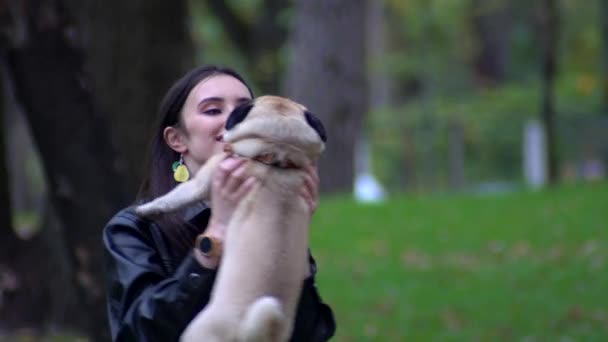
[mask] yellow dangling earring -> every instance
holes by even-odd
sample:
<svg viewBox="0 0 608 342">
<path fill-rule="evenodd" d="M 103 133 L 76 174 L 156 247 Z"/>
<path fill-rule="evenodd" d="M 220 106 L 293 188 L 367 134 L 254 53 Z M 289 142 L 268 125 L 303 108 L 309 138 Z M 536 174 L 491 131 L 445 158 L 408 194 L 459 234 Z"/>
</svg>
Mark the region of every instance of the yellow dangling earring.
<svg viewBox="0 0 608 342">
<path fill-rule="evenodd" d="M 172 168 L 174 172 L 174 177 L 175 181 L 180 182 L 186 182 L 189 178 L 189 172 L 186 166 L 183 161 L 183 154 L 180 154 L 180 159 L 177 161 L 173 163 Z"/>
</svg>

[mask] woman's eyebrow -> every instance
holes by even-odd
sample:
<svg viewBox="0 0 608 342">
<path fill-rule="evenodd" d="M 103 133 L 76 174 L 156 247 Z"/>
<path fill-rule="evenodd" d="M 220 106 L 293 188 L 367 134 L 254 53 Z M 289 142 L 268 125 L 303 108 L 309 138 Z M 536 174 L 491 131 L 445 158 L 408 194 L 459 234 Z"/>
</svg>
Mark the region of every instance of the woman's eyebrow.
<svg viewBox="0 0 608 342">
<path fill-rule="evenodd" d="M 223 102 L 224 100 L 223 98 L 219 97 L 208 97 L 210 98 L 205 98 L 200 101 L 198 105 L 199 107 L 209 102 Z"/>
</svg>

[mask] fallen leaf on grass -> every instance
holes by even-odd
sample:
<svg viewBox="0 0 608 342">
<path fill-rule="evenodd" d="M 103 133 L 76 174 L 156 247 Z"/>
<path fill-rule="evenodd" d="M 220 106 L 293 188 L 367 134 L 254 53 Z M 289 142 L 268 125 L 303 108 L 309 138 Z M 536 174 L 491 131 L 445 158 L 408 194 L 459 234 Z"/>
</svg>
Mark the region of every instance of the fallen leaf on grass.
<svg viewBox="0 0 608 342">
<path fill-rule="evenodd" d="M 607 329 L 608 327 L 608 312 L 607 312 L 603 310 L 597 310 L 590 314 L 593 321 L 605 326 Z"/>
<path fill-rule="evenodd" d="M 569 308 L 566 316 L 569 321 L 579 321 L 584 317 L 585 313 L 583 308 L 579 305 L 574 305 Z"/>
<path fill-rule="evenodd" d="M 355 263 L 352 267 L 351 275 L 352 275 L 353 280 L 358 281 L 367 277 L 369 273 L 369 266 L 360 262 L 359 263 Z"/>
<path fill-rule="evenodd" d="M 595 256 L 591 258 L 589 268 L 590 266 L 590 270 L 594 270 L 593 271 L 602 269 L 604 267 L 605 261 L 605 257 L 600 255 L 601 256 Z"/>
<path fill-rule="evenodd" d="M 462 253 L 455 253 L 444 256 L 444 263 L 449 266 L 468 271 L 476 271 L 480 268 L 481 262 L 480 258 L 474 255 Z"/>
<path fill-rule="evenodd" d="M 592 255 L 599 251 L 599 243 L 595 240 L 587 240 L 581 247 L 578 253 L 582 256 L 587 257 Z"/>
<path fill-rule="evenodd" d="M 466 321 L 462 314 L 453 309 L 449 308 L 444 310 L 440 313 L 440 317 L 443 324 L 448 330 L 453 331 L 458 331 L 462 329 L 465 325 Z"/>
<path fill-rule="evenodd" d="M 553 262 L 560 260 L 564 255 L 564 248 L 561 246 L 552 246 L 548 251 L 546 257 L 548 261 Z"/>
<path fill-rule="evenodd" d="M 410 250 L 406 250 L 402 252 L 401 256 L 401 260 L 404 266 L 409 267 L 426 270 L 431 268 L 431 259 L 426 253 L 411 249 Z"/>
<path fill-rule="evenodd" d="M 372 338 L 377 336 L 378 330 L 375 325 L 374 325 L 370 323 L 365 326 L 365 333 L 366 337 Z"/>
<path fill-rule="evenodd" d="M 494 240 L 496 241 L 490 241 L 488 244 L 488 250 L 493 254 L 500 254 L 504 252 L 506 248 L 506 244 L 502 241 L 498 241 Z"/>
<path fill-rule="evenodd" d="M 383 315 L 388 315 L 394 312 L 395 308 L 395 299 L 393 298 L 385 298 L 373 304 L 373 311 L 378 314 Z"/>
<path fill-rule="evenodd" d="M 528 241 L 523 240 L 518 242 L 510 249 L 509 256 L 512 258 L 521 258 L 529 255 L 530 251 L 530 245 Z"/>
<path fill-rule="evenodd" d="M 388 243 L 384 240 L 375 240 L 370 242 L 367 246 L 368 251 L 373 255 L 371 256 L 380 257 L 387 256 L 389 251 L 389 247 Z"/>
</svg>

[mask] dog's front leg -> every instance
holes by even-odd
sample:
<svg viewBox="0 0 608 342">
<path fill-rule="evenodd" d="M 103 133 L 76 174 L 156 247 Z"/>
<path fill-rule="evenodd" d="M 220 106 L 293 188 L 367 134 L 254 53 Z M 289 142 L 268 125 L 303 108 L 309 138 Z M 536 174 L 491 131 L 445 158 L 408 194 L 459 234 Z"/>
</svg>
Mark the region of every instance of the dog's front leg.
<svg viewBox="0 0 608 342">
<path fill-rule="evenodd" d="M 210 198 L 211 178 L 215 169 L 219 166 L 219 163 L 227 156 L 223 153 L 213 156 L 203 165 L 192 179 L 186 182 L 180 184 L 168 193 L 145 204 L 138 206 L 135 210 L 137 214 L 144 216 L 148 216 L 161 213 L 171 212 L 202 200 L 207 200 Z"/>
</svg>

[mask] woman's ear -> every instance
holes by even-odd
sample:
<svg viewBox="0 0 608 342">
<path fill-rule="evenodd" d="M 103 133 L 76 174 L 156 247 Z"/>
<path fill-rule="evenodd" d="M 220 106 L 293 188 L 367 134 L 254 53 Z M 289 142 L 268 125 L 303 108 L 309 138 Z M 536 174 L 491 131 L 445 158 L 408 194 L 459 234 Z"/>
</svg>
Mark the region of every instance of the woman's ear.
<svg viewBox="0 0 608 342">
<path fill-rule="evenodd" d="M 183 132 L 178 128 L 171 126 L 169 126 L 164 129 L 163 133 L 163 137 L 166 143 L 170 148 L 179 153 L 185 153 L 187 150 L 186 139 Z"/>
</svg>

